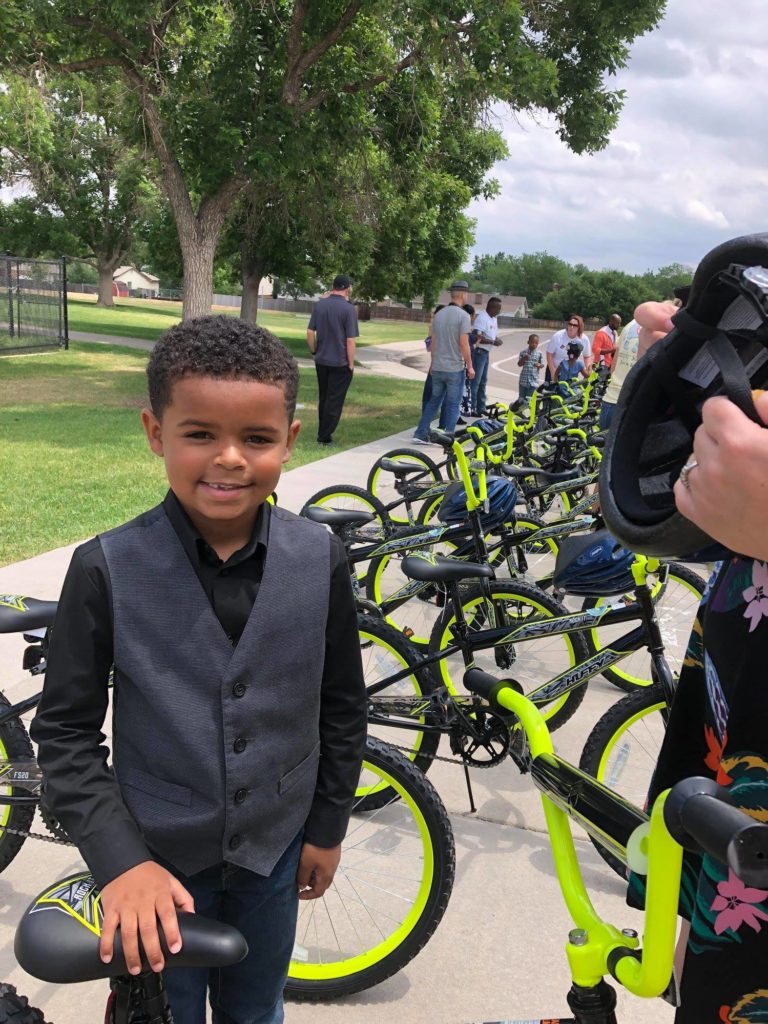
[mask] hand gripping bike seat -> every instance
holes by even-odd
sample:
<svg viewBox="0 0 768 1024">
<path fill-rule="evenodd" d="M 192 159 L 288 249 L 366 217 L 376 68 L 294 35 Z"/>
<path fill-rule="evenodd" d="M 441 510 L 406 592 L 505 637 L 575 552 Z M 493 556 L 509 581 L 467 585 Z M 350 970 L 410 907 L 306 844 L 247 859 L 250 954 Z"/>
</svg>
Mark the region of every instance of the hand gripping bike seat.
<svg viewBox="0 0 768 1024">
<path fill-rule="evenodd" d="M 329 526 L 333 529 L 339 529 L 346 526 L 367 524 L 375 518 L 374 514 L 358 510 L 344 510 L 330 509 L 317 505 L 312 505 L 306 511 L 305 516 L 316 523 Z"/>
<path fill-rule="evenodd" d="M 452 558 L 447 558 L 427 553 L 419 553 L 405 556 L 401 564 L 402 571 L 409 578 L 423 582 L 440 583 L 446 583 L 466 579 L 491 578 L 495 576 L 493 568 L 486 564 L 474 563 Z"/>
<path fill-rule="evenodd" d="M 49 626 L 53 623 L 57 608 L 57 601 L 44 601 L 32 598 L 14 595 L 0 595 L 0 633 L 24 632 L 33 629 Z"/>
<path fill-rule="evenodd" d="M 100 901 L 101 892 L 92 876 L 84 872 L 67 877 L 45 890 L 30 904 L 16 930 L 14 953 L 19 965 L 33 977 L 55 984 L 78 983 L 128 974 L 118 930 L 112 962 L 101 962 L 98 949 L 103 914 Z M 160 929 L 161 943 L 167 969 L 175 967 L 221 967 L 239 962 L 247 955 L 247 945 L 242 935 L 229 925 L 193 914 L 179 913 L 179 922 L 183 944 L 180 953 L 170 955 Z M 144 970 L 150 970 L 145 961 Z"/>
</svg>

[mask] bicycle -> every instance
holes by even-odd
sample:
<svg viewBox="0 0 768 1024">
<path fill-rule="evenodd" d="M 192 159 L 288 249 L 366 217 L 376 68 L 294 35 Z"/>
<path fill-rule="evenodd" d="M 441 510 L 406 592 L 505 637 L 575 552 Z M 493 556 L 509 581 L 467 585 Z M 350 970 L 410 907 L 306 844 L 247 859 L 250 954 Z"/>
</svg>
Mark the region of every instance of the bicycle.
<svg viewBox="0 0 768 1024">
<path fill-rule="evenodd" d="M 433 786 L 407 758 L 380 741 L 369 738 L 341 867 L 335 883 L 318 910 L 316 901 L 301 903 L 294 957 L 291 964 L 287 990 L 292 997 L 318 999 L 359 991 L 378 983 L 405 965 L 428 941 L 442 917 L 452 889 L 455 866 L 453 835 L 445 809 Z M 0 741 L 3 745 L 0 777 L 9 780 L 0 795 L 0 870 L 9 864 L 29 836 L 71 846 L 69 838 L 41 800 L 42 773 L 34 758 L 27 733 L 18 715 L 37 706 L 40 692 L 16 705 L 5 704 L 0 712 Z M 25 654 L 25 663 L 35 675 L 45 671 L 49 627 L 37 623 L 53 622 L 57 602 L 39 602 L 30 598 L 15 598 L 15 607 L 2 606 L 0 631 L 22 631 L 31 645 Z M 393 876 L 384 890 L 379 883 L 387 874 L 384 859 L 395 846 L 404 869 L 399 880 Z M 38 805 L 51 835 L 37 837 L 29 830 Z"/>
<path fill-rule="evenodd" d="M 676 1006 L 679 1000 L 673 967 L 683 848 L 705 853 L 727 864 L 746 885 L 768 889 L 768 826 L 757 822 L 731 803 L 728 791 L 706 778 L 685 779 L 657 798 L 650 816 L 556 755 L 547 725 L 536 706 L 521 694 L 513 681 L 497 678 L 477 669 L 469 669 L 463 678 L 468 691 L 487 702 L 492 712 L 510 718 L 521 739 L 517 761 L 540 791 L 558 882 L 573 923 L 566 949 L 572 979 L 567 1001 L 573 1017 L 568 1020 L 548 1016 L 541 1022 L 558 1020 L 563 1024 L 617 1024 L 615 989 L 605 980 L 608 975 L 633 994 L 646 998 L 662 997 Z M 596 841 L 607 845 L 622 861 L 647 878 L 643 946 L 635 929 L 621 929 L 602 919 L 592 905 L 580 869 L 569 819 L 575 820 Z"/>
</svg>

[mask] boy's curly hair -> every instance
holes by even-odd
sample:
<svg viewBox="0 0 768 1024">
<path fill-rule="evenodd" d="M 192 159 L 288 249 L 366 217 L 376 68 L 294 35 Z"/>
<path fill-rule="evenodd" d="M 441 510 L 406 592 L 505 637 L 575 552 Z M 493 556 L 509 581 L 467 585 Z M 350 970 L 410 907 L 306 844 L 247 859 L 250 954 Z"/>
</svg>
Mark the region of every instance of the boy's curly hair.
<svg viewBox="0 0 768 1024">
<path fill-rule="evenodd" d="M 296 361 L 279 339 L 262 327 L 246 323 L 236 318 L 219 315 L 198 318 L 175 325 L 163 334 L 152 351 L 147 366 L 149 401 L 154 414 L 159 420 L 170 402 L 173 384 L 187 376 L 210 377 L 221 379 L 248 379 L 281 387 L 284 391 L 289 423 L 294 419 L 299 377 Z"/>
</svg>

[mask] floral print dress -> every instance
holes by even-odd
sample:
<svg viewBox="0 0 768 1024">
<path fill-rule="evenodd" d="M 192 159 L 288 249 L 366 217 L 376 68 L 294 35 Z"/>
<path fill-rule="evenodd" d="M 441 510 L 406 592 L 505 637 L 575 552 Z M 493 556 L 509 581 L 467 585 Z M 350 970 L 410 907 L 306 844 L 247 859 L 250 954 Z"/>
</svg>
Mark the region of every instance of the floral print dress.
<svg viewBox="0 0 768 1024">
<path fill-rule="evenodd" d="M 651 799 L 681 779 L 693 775 L 708 775 L 730 789 L 735 803 L 758 821 L 768 822 L 768 564 L 738 557 L 719 564 L 704 596 L 693 629 L 667 731 L 652 785 Z M 692 923 L 682 980 L 682 1004 L 674 1024 L 768 1024 L 768 891 L 746 886 L 726 866 L 705 856 L 686 855 L 681 896 L 681 913 Z M 636 902 L 638 881 L 633 875 L 630 885 L 630 901 Z"/>
</svg>

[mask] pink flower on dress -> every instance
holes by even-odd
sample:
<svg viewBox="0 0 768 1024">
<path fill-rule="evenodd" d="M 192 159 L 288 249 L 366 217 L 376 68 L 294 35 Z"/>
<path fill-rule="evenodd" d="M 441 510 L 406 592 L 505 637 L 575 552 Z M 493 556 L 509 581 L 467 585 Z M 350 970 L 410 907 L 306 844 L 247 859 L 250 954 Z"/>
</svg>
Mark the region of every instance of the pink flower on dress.
<svg viewBox="0 0 768 1024">
<path fill-rule="evenodd" d="M 768 896 L 768 891 L 746 887 L 730 869 L 729 878 L 717 884 L 718 894 L 711 905 L 711 909 L 719 912 L 714 924 L 714 930 L 717 935 L 722 934 L 727 928 L 737 932 L 741 925 L 747 923 L 756 933 L 761 931 L 761 920 L 768 921 L 768 915 L 754 905 L 764 901 Z"/>
<path fill-rule="evenodd" d="M 768 618 L 768 563 L 754 560 L 752 570 L 752 584 L 744 591 L 742 596 L 748 603 L 743 616 L 750 620 L 749 632 L 753 632 L 764 615 Z"/>
</svg>

